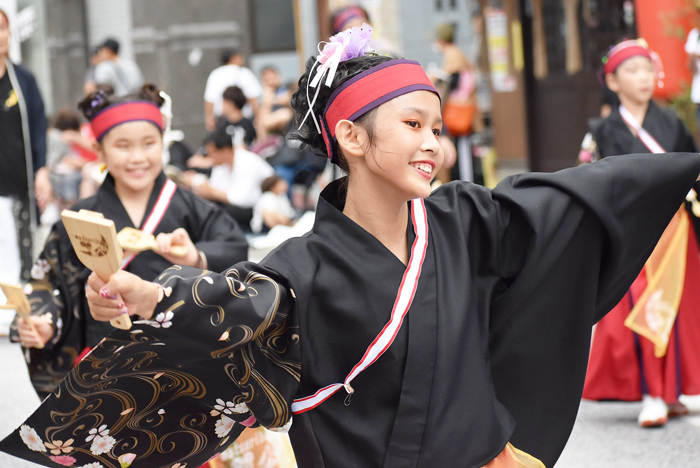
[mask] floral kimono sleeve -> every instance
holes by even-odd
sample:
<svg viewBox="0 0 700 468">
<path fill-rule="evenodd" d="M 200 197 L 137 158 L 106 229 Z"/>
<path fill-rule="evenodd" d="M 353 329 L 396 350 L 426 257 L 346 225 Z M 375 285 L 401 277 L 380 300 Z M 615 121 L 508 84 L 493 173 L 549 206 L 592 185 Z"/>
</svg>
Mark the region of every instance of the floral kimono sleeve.
<svg viewBox="0 0 700 468">
<path fill-rule="evenodd" d="M 69 375 L 58 388 L 24 424 L 0 443 L 0 450 L 45 466 L 70 466 L 96 468 L 155 467 L 196 468 L 228 447 L 245 427 L 264 426 L 270 428 L 283 427 L 291 421 L 291 401 L 296 393 L 300 377 L 299 338 L 293 299 L 282 278 L 272 270 L 248 263 L 241 263 L 220 274 L 174 265 L 155 280 L 165 288 L 166 294 L 156 309 L 151 320 L 139 320 L 136 316 L 131 330 L 117 330 L 102 341 Z"/>
<path fill-rule="evenodd" d="M 72 368 L 75 360 L 84 347 L 84 342 L 81 324 L 85 307 L 84 300 L 84 286 L 90 271 L 84 268 L 75 254 L 61 222 L 54 225 L 42 252 L 31 270 L 32 281 L 24 287 L 32 309 L 31 314 L 53 325 L 54 334 L 45 345 L 43 349 L 24 349 L 31 380 L 36 391 L 42 397 L 53 391 L 60 382 Z M 12 342 L 19 342 L 16 318 L 11 327 L 10 338 Z"/>
</svg>

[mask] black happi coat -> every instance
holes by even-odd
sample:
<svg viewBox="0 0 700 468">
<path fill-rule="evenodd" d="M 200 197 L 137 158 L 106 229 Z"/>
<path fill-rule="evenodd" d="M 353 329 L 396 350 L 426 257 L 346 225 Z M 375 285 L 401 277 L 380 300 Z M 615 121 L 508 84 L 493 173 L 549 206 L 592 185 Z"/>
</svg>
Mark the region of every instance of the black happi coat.
<svg viewBox="0 0 700 468">
<path fill-rule="evenodd" d="M 33 289 L 29 296 L 33 315 L 49 315 L 57 331 L 43 350 L 35 349 L 25 350 L 32 384 L 41 398 L 53 391 L 73 367 L 75 359 L 85 347 L 93 347 L 115 329 L 107 322 L 97 322 L 91 316 L 85 299 L 84 288 L 91 271 L 82 265 L 74 251 L 63 224 L 60 220 L 53 227 L 44 249 L 32 270 L 33 281 L 29 283 Z M 247 259 L 247 245 L 244 235 L 234 220 L 219 208 L 187 191 L 176 189 L 170 204 L 154 234 L 169 233 L 181 227 L 186 229 L 196 247 L 206 255 L 210 269 L 219 272 L 234 263 Z M 78 202 L 72 209 L 76 211 L 83 209 L 97 212 L 114 221 L 117 232 L 126 227 L 135 227 L 115 191 L 113 179 L 109 174 L 96 195 Z M 172 265 L 168 260 L 150 250 L 138 254 L 125 270 L 151 282 L 161 272 Z M 162 172 L 157 179 L 149 200 L 142 225 L 151 212 L 167 179 Z M 11 340 L 20 342 L 15 322 L 11 330 Z"/>
<path fill-rule="evenodd" d="M 610 115 L 604 119 L 595 119 L 591 121 L 590 130 L 596 142 L 599 157 L 604 158 L 623 154 L 650 153 L 650 151 L 639 138 L 632 133 L 620 115 L 619 106 L 614 106 Z M 682 121 L 672 109 L 662 108 L 650 101 L 642 126 L 661 146 L 667 152 L 699 152 L 695 140 Z M 686 201 L 689 216 L 693 223 L 698 241 L 700 244 L 700 219 L 693 214 L 691 204 Z M 696 192 L 700 194 L 700 181 L 694 185 Z"/>
<path fill-rule="evenodd" d="M 563 448 L 574 422 L 584 381 L 592 324 L 610 310 L 627 290 L 700 171 L 700 154 L 622 156 L 554 174 L 524 174 L 506 179 L 493 191 L 468 183 L 447 183 L 425 200 L 429 230 L 426 257 L 413 304 L 393 346 L 353 382 L 355 392 L 347 407 L 343 389 L 314 410 L 294 417 L 290 434 L 300 468 L 482 466 L 498 455 L 508 441 L 552 466 Z M 167 291 L 150 321 L 137 321 L 131 331 L 116 330 L 81 363 L 23 426 L 0 443 L 0 450 L 49 466 L 58 466 L 41 447 L 71 438 L 75 466 L 97 462 L 115 468 L 119 457 L 134 457 L 132 467 L 199 466 L 215 453 L 224 450 L 246 425 L 282 426 L 291 419 L 290 402 L 344 379 L 388 320 L 405 267 L 384 246 L 341 213 L 333 184 L 323 192 L 313 232 L 282 244 L 259 265 L 243 262 L 220 274 L 173 266 L 156 279 Z"/>
<path fill-rule="evenodd" d="M 614 106 L 609 116 L 604 119 L 596 119 L 592 121 L 590 130 L 596 141 L 601 158 L 626 154 L 647 153 L 651 152 L 638 137 L 633 134 L 620 115 L 619 106 Z M 642 125 L 667 152 L 697 152 L 698 148 L 692 136 L 683 123 L 672 109 L 662 109 L 651 100 Z"/>
</svg>

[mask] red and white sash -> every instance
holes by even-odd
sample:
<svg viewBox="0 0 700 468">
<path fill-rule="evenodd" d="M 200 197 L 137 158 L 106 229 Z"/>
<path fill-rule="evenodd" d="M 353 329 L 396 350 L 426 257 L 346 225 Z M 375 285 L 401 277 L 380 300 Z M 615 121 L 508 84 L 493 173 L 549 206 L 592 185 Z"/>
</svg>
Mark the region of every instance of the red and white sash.
<svg viewBox="0 0 700 468">
<path fill-rule="evenodd" d="M 363 357 L 348 375 L 343 383 L 338 383 L 327 386 L 319 390 L 314 395 L 294 400 L 291 408 L 294 415 L 314 409 L 329 398 L 341 388 L 345 388 L 349 397 L 354 391 L 350 384 L 358 375 L 379 359 L 384 352 L 391 346 L 401 326 L 414 298 L 426 253 L 428 240 L 428 229 L 426 211 L 423 199 L 414 199 L 411 204 L 411 212 L 414 229 L 416 236 L 412 248 L 409 262 L 402 279 L 389 321 L 367 349 Z"/>
<path fill-rule="evenodd" d="M 173 196 L 178 186 L 171 180 L 167 179 L 152 210 L 143 226 L 142 231 L 152 235 L 163 217 L 169 206 Z M 80 354 L 76 358 L 73 365 L 75 367 L 88 355 L 93 348 L 88 346 L 84 348 Z M 133 260 L 137 254 L 133 254 L 122 260 L 121 270 L 124 270 Z M 88 286 L 86 281 L 85 289 L 87 292 Z"/>
<path fill-rule="evenodd" d="M 147 234 L 153 234 L 163 217 L 169 206 L 173 196 L 177 188 L 176 184 L 172 180 L 167 179 L 150 214 L 145 222 L 141 231 Z M 122 270 L 126 268 L 133 260 L 137 254 L 132 254 L 123 260 L 121 267 Z"/>
<path fill-rule="evenodd" d="M 653 138 L 649 132 L 640 125 L 629 110 L 628 110 L 622 105 L 620 105 L 619 110 L 621 117 L 629 126 L 635 130 L 639 138 L 642 142 L 650 151 L 650 152 L 655 154 L 666 153 L 663 147 Z"/>
<path fill-rule="evenodd" d="M 667 152 L 636 120 L 629 110 L 628 110 L 621 104 L 619 110 L 621 116 L 626 123 L 637 132 L 638 137 L 647 148 L 654 154 L 663 154 Z M 694 205 L 698 203 L 696 189 L 691 188 L 686 197 L 686 200 Z"/>
</svg>

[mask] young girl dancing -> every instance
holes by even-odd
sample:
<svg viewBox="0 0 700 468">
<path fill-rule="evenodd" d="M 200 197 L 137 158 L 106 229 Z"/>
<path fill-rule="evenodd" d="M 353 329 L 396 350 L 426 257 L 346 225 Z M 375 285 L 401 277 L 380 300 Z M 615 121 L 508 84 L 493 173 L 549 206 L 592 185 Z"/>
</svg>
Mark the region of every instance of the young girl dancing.
<svg viewBox="0 0 700 468">
<path fill-rule="evenodd" d="M 684 237 L 678 259 L 686 265 L 668 264 L 667 269 L 677 269 L 677 276 L 665 288 L 666 292 L 680 286 L 674 301 L 663 300 L 672 304 L 669 309 L 654 306 L 661 303 L 652 299 L 645 304 L 645 290 L 662 291 L 664 285 L 653 278 L 663 270 L 650 264 L 643 270 L 626 295 L 596 327 L 583 397 L 594 400 L 619 400 L 644 402 L 637 423 L 643 427 L 663 426 L 670 416 L 686 413 L 687 409 L 679 402 L 679 395 L 700 395 L 700 288 L 700 257 L 696 232 L 700 221 L 693 213 L 692 205 L 698 203 L 694 190 L 689 196 L 690 201 L 678 214 L 685 227 L 669 228 L 668 237 L 676 233 Z M 621 104 L 612 110 L 609 116 L 593 125 L 584 156 L 595 154 L 600 158 L 629 153 L 660 153 L 680 151 L 697 152 L 696 142 L 673 110 L 660 108 L 651 100 L 656 86 L 658 69 L 653 60 L 654 54 L 643 41 L 627 40 L 613 47 L 605 58 L 604 70 L 607 86 L 618 94 Z M 633 331 L 624 324 L 636 309 L 644 309 L 645 321 L 653 326 Z M 662 241 L 655 255 L 672 257 L 673 251 Z M 664 319 L 664 310 L 671 310 L 677 318 Z M 648 333 L 655 329 L 666 329 L 666 333 Z"/>
<path fill-rule="evenodd" d="M 220 209 L 186 191 L 180 190 L 162 172 L 162 143 L 163 121 L 159 107 L 164 100 L 152 85 L 147 85 L 137 94 L 119 99 L 102 91 L 90 95 L 78 105 L 91 122 L 108 174 L 97 194 L 76 204 L 72 210 L 86 209 L 104 214 L 105 218 L 114 220 L 118 232 L 125 227 L 137 228 L 157 236 L 158 250 L 126 256 L 121 268 L 145 280 L 153 280 L 164 269 L 176 264 L 222 271 L 233 263 L 247 259 L 247 246 L 244 236 L 234 221 Z M 85 354 L 114 329 L 109 323 L 95 321 L 89 313 L 85 296 L 86 281 L 90 273 L 77 258 L 63 225 L 59 220 L 53 227 L 42 253 L 31 271 L 32 281 L 27 285 L 36 333 L 21 319 L 16 320 L 11 337 L 25 348 L 32 384 L 41 398 L 51 393 L 65 376 Z M 169 252 L 175 244 L 187 248 L 185 257 L 176 257 Z"/>
<path fill-rule="evenodd" d="M 240 263 L 219 274 L 188 267 L 172 266 L 151 283 L 122 271 L 105 283 L 92 274 L 87 294 L 93 316 L 104 321 L 125 313 L 139 316 L 131 331 L 116 330 L 83 361 L 27 421 L 0 444 L 0 449 L 43 465 L 166 467 L 196 466 L 222 450 L 247 426 L 290 427 L 290 435 L 299 467 L 552 467 L 563 449 L 575 419 L 585 375 L 591 328 L 624 294 L 700 172 L 700 154 L 620 157 L 552 174 L 524 174 L 508 178 L 493 190 L 462 182 L 447 183 L 431 194 L 430 181 L 442 162 L 440 99 L 419 63 L 366 54 L 371 31 L 365 26 L 344 32 L 327 44 L 319 58 L 310 60 L 293 102 L 300 122 L 299 137 L 310 147 L 342 167 L 349 175 L 323 191 L 312 232 L 288 241 L 258 264 Z M 120 293 L 125 307 L 109 296 Z"/>
</svg>

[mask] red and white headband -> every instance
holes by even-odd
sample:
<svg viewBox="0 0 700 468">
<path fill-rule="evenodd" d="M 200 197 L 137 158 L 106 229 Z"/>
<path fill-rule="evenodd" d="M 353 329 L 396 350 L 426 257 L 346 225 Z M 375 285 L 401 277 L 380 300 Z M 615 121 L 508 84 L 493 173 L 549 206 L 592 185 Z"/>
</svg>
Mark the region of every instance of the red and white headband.
<svg viewBox="0 0 700 468">
<path fill-rule="evenodd" d="M 338 160 L 335 130 L 337 123 L 342 120 L 353 121 L 369 111 L 394 98 L 412 92 L 422 90 L 434 92 L 439 98 L 439 94 L 418 62 L 409 60 L 398 59 L 385 62 L 359 74 L 344 83 L 333 92 L 326 105 L 323 115 L 319 115 L 322 128 L 322 133 L 330 160 L 337 164 Z"/>
<path fill-rule="evenodd" d="M 163 116 L 160 109 L 155 103 L 147 101 L 131 101 L 110 106 L 97 114 L 90 122 L 95 138 L 99 141 L 112 129 L 117 126 L 124 123 L 134 121 L 146 121 L 151 123 L 158 127 L 161 131 L 165 130 L 163 120 Z"/>
<path fill-rule="evenodd" d="M 621 64 L 632 57 L 641 56 L 649 59 L 652 63 L 656 73 L 659 87 L 663 87 L 663 81 L 664 77 L 663 65 L 658 54 L 651 50 L 645 40 L 640 38 L 635 40 L 626 40 L 613 47 L 603 60 L 603 70 L 605 74 L 614 73 Z"/>
<path fill-rule="evenodd" d="M 319 115 L 317 120 L 313 108 L 323 83 L 330 88 L 338 67 L 341 62 L 362 56 L 373 51 L 373 28 L 366 23 L 359 27 L 354 27 L 332 36 L 320 52 L 307 80 L 307 96 L 308 110 L 299 127 L 303 126 L 307 118 L 311 117 L 318 132 L 322 134 L 327 148 L 328 156 L 333 163 L 338 163 L 335 135 L 336 124 L 343 119 L 353 121 L 362 115 L 395 97 L 418 90 L 427 90 L 439 94 L 418 62 L 407 60 L 390 60 L 357 75 L 350 79 L 333 92 L 326 105 L 323 115 Z M 309 88 L 317 88 L 312 99 L 309 93 Z"/>
</svg>

